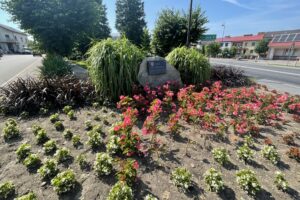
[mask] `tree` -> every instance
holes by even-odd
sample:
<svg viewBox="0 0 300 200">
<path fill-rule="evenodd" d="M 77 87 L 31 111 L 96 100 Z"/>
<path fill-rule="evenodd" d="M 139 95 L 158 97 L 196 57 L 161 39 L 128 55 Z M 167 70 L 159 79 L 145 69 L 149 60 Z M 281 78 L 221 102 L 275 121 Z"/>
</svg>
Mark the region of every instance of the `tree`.
<svg viewBox="0 0 300 200">
<path fill-rule="evenodd" d="M 206 46 L 206 54 L 209 56 L 216 57 L 218 54 L 222 52 L 221 49 L 221 47 L 219 43 L 215 42 L 211 43 Z"/>
<path fill-rule="evenodd" d="M 98 0 L 88 0 L 90 1 L 82 0 L 4 0 L 2 3 L 2 7 L 12 15 L 12 20 L 20 24 L 20 27 L 25 30 L 35 38 L 41 45 L 44 50 L 49 53 L 55 53 L 64 56 L 68 55 L 71 51 L 75 41 L 83 34 L 90 31 L 98 19 L 99 10 L 98 9 Z"/>
<path fill-rule="evenodd" d="M 232 58 L 236 56 L 237 52 L 237 47 L 236 46 L 232 46 L 229 51 L 230 54 Z"/>
<path fill-rule="evenodd" d="M 162 10 L 156 23 L 154 30 L 152 44 L 155 53 L 161 56 L 166 56 L 173 49 L 177 47 L 185 45 L 187 36 L 188 22 L 188 13 L 182 13 L 176 10 L 170 9 Z M 208 22 L 204 12 L 200 9 L 202 8 L 198 7 L 193 10 L 192 16 L 191 35 L 190 42 L 196 42 L 205 31 L 208 29 L 203 26 Z"/>
<path fill-rule="evenodd" d="M 266 55 L 267 50 L 268 52 L 269 46 L 268 48 L 269 41 L 264 39 L 264 40 L 259 41 L 255 48 L 255 52 L 262 56 Z"/>
<path fill-rule="evenodd" d="M 226 48 L 222 50 L 222 57 L 225 58 L 230 58 L 231 57 L 230 50 L 227 48 Z"/>
<path fill-rule="evenodd" d="M 151 50 L 151 45 L 150 47 L 151 40 L 151 36 L 148 29 L 146 28 L 144 28 L 143 33 L 141 40 L 141 45 L 140 45 L 143 51 L 148 52 L 148 54 Z"/>
<path fill-rule="evenodd" d="M 145 19 L 144 6 L 144 2 L 141 0 L 117 0 L 116 3 L 116 28 L 120 33 L 125 35 L 131 42 L 137 45 L 140 45 L 142 40 L 143 30 L 146 25 Z"/>
</svg>

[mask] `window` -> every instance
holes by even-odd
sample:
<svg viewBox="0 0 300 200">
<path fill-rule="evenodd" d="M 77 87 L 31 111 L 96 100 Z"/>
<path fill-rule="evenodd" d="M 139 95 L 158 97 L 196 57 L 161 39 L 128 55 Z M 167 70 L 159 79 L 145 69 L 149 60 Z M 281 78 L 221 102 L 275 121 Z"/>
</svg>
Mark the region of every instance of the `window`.
<svg viewBox="0 0 300 200">
<path fill-rule="evenodd" d="M 252 46 L 255 46 L 257 44 L 254 42 L 252 42 Z"/>
<path fill-rule="evenodd" d="M 228 43 L 225 43 L 225 47 L 228 47 Z"/>
<path fill-rule="evenodd" d="M 17 40 L 17 38 L 18 37 L 14 36 L 15 40 Z"/>
<path fill-rule="evenodd" d="M 6 34 L 5 36 L 8 40 L 10 38 L 9 35 Z"/>
<path fill-rule="evenodd" d="M 245 42 L 245 46 L 248 46 L 248 44 L 249 43 Z"/>
</svg>

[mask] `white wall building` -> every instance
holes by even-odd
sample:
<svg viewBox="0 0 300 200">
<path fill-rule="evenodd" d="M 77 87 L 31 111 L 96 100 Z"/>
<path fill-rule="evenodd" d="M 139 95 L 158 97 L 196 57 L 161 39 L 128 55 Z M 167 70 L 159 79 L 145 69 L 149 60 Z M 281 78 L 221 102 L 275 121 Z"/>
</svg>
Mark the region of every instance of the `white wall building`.
<svg viewBox="0 0 300 200">
<path fill-rule="evenodd" d="M 5 25 L 0 24 L 0 49 L 2 49 L 4 53 L 23 53 L 25 48 L 27 48 L 28 40 L 28 38 L 26 34 L 16 29 L 9 27 Z"/>
</svg>

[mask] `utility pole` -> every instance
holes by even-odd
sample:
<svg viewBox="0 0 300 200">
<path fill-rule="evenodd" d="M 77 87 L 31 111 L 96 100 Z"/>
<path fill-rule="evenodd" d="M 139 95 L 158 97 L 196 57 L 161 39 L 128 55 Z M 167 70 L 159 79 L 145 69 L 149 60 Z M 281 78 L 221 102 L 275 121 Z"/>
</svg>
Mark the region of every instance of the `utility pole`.
<svg viewBox="0 0 300 200">
<path fill-rule="evenodd" d="M 225 23 L 222 24 L 223 29 L 222 38 L 222 43 L 223 45 L 225 31 Z"/>
<path fill-rule="evenodd" d="M 189 47 L 190 45 L 190 36 L 191 30 L 192 20 L 193 4 L 193 0 L 190 0 L 190 4 L 189 15 L 188 25 L 187 36 L 186 46 Z"/>
</svg>

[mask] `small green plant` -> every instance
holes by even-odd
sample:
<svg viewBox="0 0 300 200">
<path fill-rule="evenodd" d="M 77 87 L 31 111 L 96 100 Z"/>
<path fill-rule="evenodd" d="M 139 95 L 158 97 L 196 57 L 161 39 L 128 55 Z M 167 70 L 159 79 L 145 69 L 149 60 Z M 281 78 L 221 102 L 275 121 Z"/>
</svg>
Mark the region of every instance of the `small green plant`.
<svg viewBox="0 0 300 200">
<path fill-rule="evenodd" d="M 176 168 L 171 174 L 171 180 L 175 186 L 179 187 L 185 190 L 186 191 L 190 186 L 191 188 L 192 182 L 191 177 L 192 179 L 192 174 L 185 168 Z"/>
<path fill-rule="evenodd" d="M 243 169 L 245 170 L 241 170 L 236 173 L 236 178 L 237 182 L 241 187 L 244 190 L 250 195 L 256 195 L 257 192 L 261 190 L 261 187 L 258 181 L 254 172 L 248 169 Z"/>
<path fill-rule="evenodd" d="M 101 121 L 101 118 L 99 114 L 97 114 L 94 116 L 94 120 L 97 121 Z"/>
<path fill-rule="evenodd" d="M 111 174 L 111 173 L 113 169 L 113 159 L 109 154 L 105 153 L 99 153 L 96 155 L 96 159 L 94 163 L 94 169 L 98 175 L 98 176 L 107 175 Z"/>
<path fill-rule="evenodd" d="M 91 146 L 92 149 L 96 149 L 100 147 L 102 143 L 102 141 L 101 134 L 98 132 L 94 130 L 92 130 L 87 133 L 87 134 L 89 138 L 87 142 L 87 144 Z"/>
<path fill-rule="evenodd" d="M 250 149 L 247 145 L 242 145 L 244 146 L 239 147 L 238 151 L 237 149 L 237 154 L 239 158 L 240 159 L 244 161 L 244 162 L 248 162 L 253 158 L 254 152 L 254 151 Z"/>
<path fill-rule="evenodd" d="M 254 140 L 251 135 L 246 135 L 244 138 L 244 144 L 248 146 L 249 147 L 253 147 L 254 145 Z"/>
<path fill-rule="evenodd" d="M 262 150 L 261 151 L 262 156 L 268 160 L 269 160 L 273 163 L 272 164 L 276 165 L 279 162 L 280 158 L 276 149 L 274 146 L 264 146 Z"/>
<path fill-rule="evenodd" d="M 72 139 L 73 135 L 72 131 L 70 129 L 66 129 L 68 130 L 65 130 L 63 134 L 65 139 L 70 140 Z"/>
<path fill-rule="evenodd" d="M 277 171 L 275 175 L 275 179 L 274 183 L 279 190 L 281 190 L 286 191 L 288 188 L 289 187 L 288 184 L 287 180 L 285 178 L 284 174 L 281 172 Z"/>
<path fill-rule="evenodd" d="M 49 113 L 49 109 L 45 108 L 40 108 L 39 113 L 41 115 L 47 115 Z"/>
<path fill-rule="evenodd" d="M 67 114 L 72 110 L 72 106 L 64 106 L 63 111 L 66 115 Z"/>
<path fill-rule="evenodd" d="M 41 163 L 41 160 L 37 154 L 30 154 L 25 160 L 24 158 L 23 164 L 29 169 L 35 169 L 39 167 Z"/>
<path fill-rule="evenodd" d="M 33 133 L 35 136 L 37 135 L 39 131 L 43 129 L 41 126 L 34 124 L 34 126 L 33 124 L 31 128 Z"/>
<path fill-rule="evenodd" d="M 46 154 L 51 154 L 56 151 L 57 147 L 56 142 L 52 140 L 47 141 L 43 146 L 43 149 Z"/>
<path fill-rule="evenodd" d="M 29 193 L 20 197 L 16 198 L 16 200 L 38 200 L 36 194 L 32 192 L 29 192 Z"/>
<path fill-rule="evenodd" d="M 117 175 L 119 181 L 122 181 L 127 183 L 127 185 L 131 186 L 136 180 L 137 175 L 137 171 L 139 167 L 139 165 L 137 161 L 133 159 L 128 159 L 120 162 L 120 169 Z"/>
<path fill-rule="evenodd" d="M 39 130 L 36 136 L 36 137 L 37 144 L 43 144 L 49 140 L 49 136 L 48 138 L 46 131 L 44 129 L 40 129 L 42 130 Z"/>
<path fill-rule="evenodd" d="M 68 116 L 70 120 L 75 120 L 76 119 L 74 110 L 72 110 L 68 112 L 67 115 Z"/>
<path fill-rule="evenodd" d="M 86 130 L 90 130 L 94 128 L 93 127 L 91 120 L 89 120 L 85 121 L 84 125 L 85 123 L 85 128 Z"/>
<path fill-rule="evenodd" d="M 31 145 L 30 145 L 26 143 L 22 144 L 17 150 L 16 153 L 19 161 L 21 161 L 25 159 L 29 154 L 30 156 L 31 150 Z"/>
<path fill-rule="evenodd" d="M 81 143 L 80 136 L 76 135 L 75 134 L 72 138 L 72 142 L 74 147 L 77 147 L 81 145 Z"/>
<path fill-rule="evenodd" d="M 113 154 L 117 153 L 120 149 L 119 143 L 120 139 L 120 138 L 114 135 L 111 135 L 109 139 L 107 144 L 106 145 L 106 149 L 108 153 Z"/>
<path fill-rule="evenodd" d="M 215 161 L 222 165 L 224 165 L 230 162 L 229 159 L 228 151 L 224 148 L 216 148 L 212 150 L 213 158 L 214 156 Z"/>
<path fill-rule="evenodd" d="M 47 159 L 49 160 L 45 160 L 43 166 L 39 169 L 38 170 L 39 175 L 40 175 L 43 180 L 49 180 L 56 176 L 59 171 L 57 165 L 57 161 L 53 159 Z"/>
<path fill-rule="evenodd" d="M 158 198 L 157 198 L 151 194 L 149 194 L 145 196 L 144 200 L 158 200 Z"/>
<path fill-rule="evenodd" d="M 5 122 L 5 126 L 2 131 L 3 133 L 4 140 L 6 141 L 20 137 L 20 131 L 18 126 L 16 120 L 12 119 L 9 119 Z"/>
<path fill-rule="evenodd" d="M 40 68 L 41 75 L 44 77 L 50 78 L 57 77 L 62 77 L 66 75 L 71 73 L 71 66 L 64 60 L 62 56 L 54 54 L 47 54 L 46 58 L 44 59 L 43 60 L 43 64 Z"/>
<path fill-rule="evenodd" d="M 73 171 L 74 170 L 67 170 L 65 171 L 60 173 L 55 177 L 51 180 L 51 183 L 54 188 L 55 191 L 59 194 L 61 194 L 66 193 L 71 191 L 75 188 L 76 184 L 76 180 L 75 175 Z"/>
<path fill-rule="evenodd" d="M 54 124 L 55 129 L 58 131 L 63 131 L 64 130 L 64 126 L 62 122 L 63 121 L 56 121 Z"/>
<path fill-rule="evenodd" d="M 20 113 L 19 117 L 22 119 L 27 119 L 29 116 L 29 112 L 25 111 L 24 111 Z"/>
<path fill-rule="evenodd" d="M 99 108 L 100 105 L 99 102 L 93 102 L 92 105 L 93 108 L 95 109 Z"/>
<path fill-rule="evenodd" d="M 76 161 L 79 165 L 82 170 L 85 169 L 87 169 L 89 166 L 89 162 L 88 164 L 86 155 L 82 154 L 81 153 L 78 157 L 77 155 Z"/>
<path fill-rule="evenodd" d="M 56 114 L 52 114 L 50 117 L 51 124 L 52 123 L 54 123 L 60 120 L 59 118 L 59 114 L 57 112 Z"/>
<path fill-rule="evenodd" d="M 113 186 L 108 195 L 107 200 L 133 200 L 133 194 L 132 190 L 125 182 L 119 181 Z"/>
<path fill-rule="evenodd" d="M 58 163 L 62 163 L 67 161 L 71 159 L 71 157 L 70 150 L 64 147 L 62 148 L 57 150 L 54 156 L 55 156 L 55 157 L 58 162 Z"/>
<path fill-rule="evenodd" d="M 215 168 L 211 168 L 205 172 L 204 177 L 205 182 L 208 187 L 208 190 L 213 192 L 217 192 L 217 193 L 224 189 L 224 183 L 222 179 L 221 173 L 214 169 Z"/>
<path fill-rule="evenodd" d="M 13 183 L 9 181 L 1 184 L 0 185 L 0 199 L 3 200 L 9 199 L 11 197 L 15 194 L 15 187 Z"/>
</svg>

